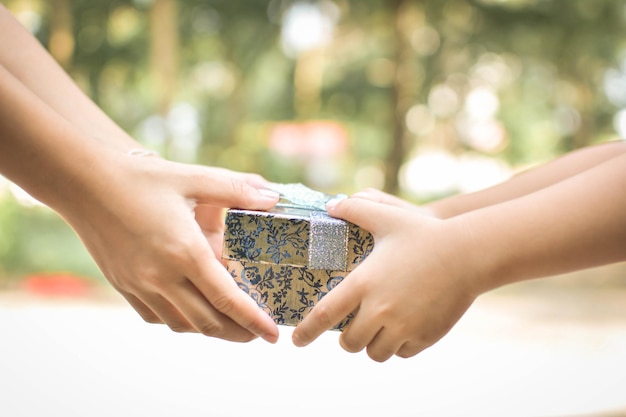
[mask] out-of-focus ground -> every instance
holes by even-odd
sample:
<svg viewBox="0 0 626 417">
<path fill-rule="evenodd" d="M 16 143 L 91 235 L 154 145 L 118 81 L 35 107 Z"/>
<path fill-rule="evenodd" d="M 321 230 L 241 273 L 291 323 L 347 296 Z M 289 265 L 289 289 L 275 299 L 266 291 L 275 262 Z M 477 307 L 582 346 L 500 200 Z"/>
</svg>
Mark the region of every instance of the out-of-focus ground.
<svg viewBox="0 0 626 417">
<path fill-rule="evenodd" d="M 328 332 L 309 348 L 297 349 L 290 342 L 291 328 L 281 327 L 281 338 L 275 346 L 258 340 L 248 344 L 235 344 L 191 334 L 175 334 L 165 327 L 146 324 L 118 295 L 106 290 L 75 298 L 43 297 L 20 291 L 0 292 L 0 415 L 9 417 L 28 416 L 320 416 L 556 416 L 626 416 L 626 265 L 622 264 L 511 286 L 481 296 L 446 338 L 411 360 L 394 358 L 382 364 L 371 361 L 364 352 L 350 355 L 339 348 L 337 332 Z"/>
</svg>

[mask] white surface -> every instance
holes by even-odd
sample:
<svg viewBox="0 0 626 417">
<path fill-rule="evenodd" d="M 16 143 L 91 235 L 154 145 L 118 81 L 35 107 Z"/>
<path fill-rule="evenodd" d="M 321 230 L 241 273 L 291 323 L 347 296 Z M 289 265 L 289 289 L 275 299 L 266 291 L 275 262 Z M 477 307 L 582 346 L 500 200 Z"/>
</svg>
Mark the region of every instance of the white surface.
<svg viewBox="0 0 626 417">
<path fill-rule="evenodd" d="M 590 321 L 519 315 L 533 306 L 522 303 L 516 307 L 504 298 L 481 298 L 446 338 L 411 360 L 394 358 L 382 364 L 371 361 L 365 353 L 347 354 L 337 344 L 338 333 L 327 333 L 310 347 L 299 349 L 290 344 L 291 328 L 281 327 L 281 339 L 276 346 L 258 340 L 248 344 L 235 344 L 189 334 L 175 334 L 163 326 L 146 325 L 132 309 L 117 304 L 59 303 L 26 301 L 15 303 L 0 299 L 0 416 L 12 417 L 25 416 L 320 416 L 571 416 L 621 410 L 626 416 L 626 315 Z"/>
</svg>

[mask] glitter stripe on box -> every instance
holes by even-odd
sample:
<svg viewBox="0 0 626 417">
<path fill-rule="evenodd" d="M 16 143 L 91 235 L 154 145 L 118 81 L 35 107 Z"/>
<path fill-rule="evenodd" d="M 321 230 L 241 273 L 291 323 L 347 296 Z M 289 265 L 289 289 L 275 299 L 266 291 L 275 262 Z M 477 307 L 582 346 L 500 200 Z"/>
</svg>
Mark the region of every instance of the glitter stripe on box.
<svg viewBox="0 0 626 417">
<path fill-rule="evenodd" d="M 227 262 L 227 268 L 241 289 L 248 293 L 278 324 L 297 325 L 316 303 L 336 285 L 370 253 L 374 244 L 371 234 L 354 224 L 330 217 L 325 211 L 303 206 L 302 202 L 296 204 L 282 201 L 276 208 L 268 212 L 233 209 L 227 211 L 223 255 Z M 340 329 L 349 321 L 345 320 L 335 328 Z"/>
<path fill-rule="evenodd" d="M 312 212 L 310 219 L 309 246 L 309 258 L 308 267 L 312 269 L 326 269 L 343 271 L 347 271 L 348 239 L 348 228 L 346 222 L 338 219 L 333 218 L 322 212 Z"/>
</svg>

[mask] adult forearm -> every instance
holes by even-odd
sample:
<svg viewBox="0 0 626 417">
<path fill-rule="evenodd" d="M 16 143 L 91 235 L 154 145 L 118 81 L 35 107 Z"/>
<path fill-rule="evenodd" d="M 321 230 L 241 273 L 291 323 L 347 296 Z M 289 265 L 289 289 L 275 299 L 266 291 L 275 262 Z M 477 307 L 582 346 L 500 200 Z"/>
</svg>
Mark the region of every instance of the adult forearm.
<svg viewBox="0 0 626 417">
<path fill-rule="evenodd" d="M 104 175 L 98 171 L 102 167 L 101 158 L 109 149 L 96 141 L 86 140 L 80 130 L 59 115 L 0 64 L 0 173 L 17 183 L 38 199 L 58 210 L 66 201 L 75 200 L 80 192 L 91 182 L 90 187 L 94 185 L 93 180 L 100 182 L 105 178 L 97 179 Z"/>
<path fill-rule="evenodd" d="M 568 154 L 539 167 L 520 173 L 504 183 L 473 193 L 460 195 L 437 201 L 426 206 L 430 210 L 439 218 L 447 218 L 523 196 L 550 186 L 556 183 L 593 167 L 619 155 L 626 153 L 626 142 L 619 141 L 586 148 Z"/>
<path fill-rule="evenodd" d="M 80 90 L 73 81 L 39 43 L 4 7 L 0 4 L 0 39 L 7 40 L 0 43 L 0 64 L 51 108 L 81 131 L 88 138 L 96 139 L 112 147 L 122 150 L 138 147 L 137 143 L 119 127 Z"/>
<path fill-rule="evenodd" d="M 472 212 L 455 218 L 466 226 L 473 243 L 468 248 L 467 258 L 474 265 L 470 269 L 478 272 L 468 279 L 474 280 L 481 292 L 512 282 L 548 276 L 600 265 L 626 260 L 626 168 L 626 154 L 622 154 L 579 174 L 525 196 Z"/>
</svg>

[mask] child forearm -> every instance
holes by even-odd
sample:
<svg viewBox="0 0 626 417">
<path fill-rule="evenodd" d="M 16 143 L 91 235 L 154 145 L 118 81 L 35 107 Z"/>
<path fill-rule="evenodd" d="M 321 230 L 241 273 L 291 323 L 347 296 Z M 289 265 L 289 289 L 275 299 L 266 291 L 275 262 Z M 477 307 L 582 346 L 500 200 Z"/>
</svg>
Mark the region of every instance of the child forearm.
<svg viewBox="0 0 626 417">
<path fill-rule="evenodd" d="M 424 206 L 440 218 L 447 218 L 523 196 L 547 187 L 622 154 L 626 153 L 626 142 L 619 141 L 586 148 L 573 152 L 539 167 L 521 173 L 503 183 L 478 192 L 456 196 L 434 202 Z"/>
<path fill-rule="evenodd" d="M 626 260 L 626 154 L 619 145 L 619 154 L 605 152 L 608 147 L 578 154 L 581 164 L 569 157 L 561 167 L 552 166 L 556 175 L 549 181 L 536 183 L 538 190 L 528 187 L 525 194 L 445 219 L 428 216 L 385 195 L 368 193 L 360 197 L 330 201 L 327 208 L 330 215 L 356 224 L 371 232 L 376 243 L 373 252 L 333 290 L 323 297 L 292 334 L 296 346 L 304 346 L 351 313 L 355 315 L 340 337 L 341 347 L 350 352 L 357 352 L 366 347 L 368 355 L 374 360 L 383 361 L 393 355 L 410 357 L 430 346 L 446 334 L 480 294 L 510 283 Z"/>
<path fill-rule="evenodd" d="M 626 154 L 621 154 L 585 171 L 520 198 L 471 212 L 455 219 L 465 224 L 474 244 L 467 246 L 468 253 L 461 256 L 474 264 L 466 269 L 477 272 L 470 279 L 475 280 L 479 293 L 511 282 L 542 277 L 625 260 L 626 256 L 626 166 Z"/>
</svg>

